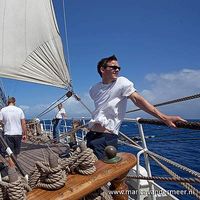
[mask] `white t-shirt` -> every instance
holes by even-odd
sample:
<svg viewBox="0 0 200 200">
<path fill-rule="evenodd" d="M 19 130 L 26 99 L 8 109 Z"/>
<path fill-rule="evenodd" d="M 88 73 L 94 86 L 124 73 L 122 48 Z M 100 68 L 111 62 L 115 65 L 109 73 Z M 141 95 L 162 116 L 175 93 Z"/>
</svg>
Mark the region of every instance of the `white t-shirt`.
<svg viewBox="0 0 200 200">
<path fill-rule="evenodd" d="M 21 120 L 26 118 L 21 108 L 19 108 L 13 105 L 9 105 L 9 106 L 2 108 L 0 112 L 0 121 L 1 119 L 4 125 L 4 134 L 7 135 L 22 135 L 22 131 Z"/>
<path fill-rule="evenodd" d="M 118 134 L 119 129 L 122 121 L 124 119 L 126 110 L 127 102 L 127 97 L 131 95 L 132 93 L 136 91 L 136 90 L 133 85 L 133 83 L 126 78 L 124 77 L 118 77 L 117 80 L 109 84 L 104 84 L 100 82 L 93 86 L 90 90 L 90 95 L 94 102 L 95 106 L 95 110 L 92 115 L 92 118 L 89 123 L 89 128 L 91 128 L 95 123 L 99 123 L 100 124 L 108 130 L 113 132 L 114 134 Z"/>
<path fill-rule="evenodd" d="M 61 115 L 66 113 L 64 108 L 61 108 L 56 115 L 56 119 L 62 119 L 64 117 Z"/>
</svg>

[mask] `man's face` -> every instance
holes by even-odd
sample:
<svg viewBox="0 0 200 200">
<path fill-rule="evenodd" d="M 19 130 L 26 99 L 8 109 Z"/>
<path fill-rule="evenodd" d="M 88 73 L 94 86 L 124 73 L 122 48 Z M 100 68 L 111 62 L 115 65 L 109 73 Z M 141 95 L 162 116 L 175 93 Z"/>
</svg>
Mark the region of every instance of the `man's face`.
<svg viewBox="0 0 200 200">
<path fill-rule="evenodd" d="M 102 78 L 107 80 L 111 82 L 117 79 L 119 71 L 120 71 L 119 63 L 115 60 L 111 60 L 113 61 L 109 61 L 107 64 L 106 68 L 103 68 L 102 66 L 101 70 L 102 74 Z"/>
</svg>

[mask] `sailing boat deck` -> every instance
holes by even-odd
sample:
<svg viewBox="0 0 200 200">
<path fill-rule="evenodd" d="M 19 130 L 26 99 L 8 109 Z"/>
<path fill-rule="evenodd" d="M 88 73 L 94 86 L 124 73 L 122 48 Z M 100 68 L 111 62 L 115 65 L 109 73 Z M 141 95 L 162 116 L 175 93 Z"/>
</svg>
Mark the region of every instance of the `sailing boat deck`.
<svg viewBox="0 0 200 200">
<path fill-rule="evenodd" d="M 55 154 L 59 155 L 60 153 L 64 153 L 66 150 L 66 145 L 59 144 L 55 144 L 47 145 L 23 143 L 22 146 L 20 155 L 18 156 L 18 160 L 22 169 L 26 174 L 30 174 L 30 173 L 33 169 L 35 165 L 36 161 L 44 162 L 48 160 L 50 153 L 54 152 Z"/>
<path fill-rule="evenodd" d="M 65 186 L 59 190 L 51 191 L 46 190 L 42 189 L 34 189 L 30 192 L 29 192 L 27 196 L 28 200 L 57 199 L 61 200 L 67 199 L 74 200 L 79 199 L 92 192 L 109 182 L 111 182 L 112 186 L 115 190 L 127 190 L 127 187 L 124 182 L 124 179 L 128 172 L 132 167 L 136 165 L 136 157 L 129 153 L 117 153 L 122 159 L 120 162 L 112 164 L 107 164 L 100 160 L 96 161 L 95 165 L 97 170 L 94 174 L 90 175 L 71 174 L 67 176 L 67 180 Z M 26 173 L 30 174 L 30 173 L 34 166 L 36 161 L 44 161 L 48 158 L 48 154 L 52 152 L 49 151 L 53 151 L 58 154 L 65 151 L 66 147 L 61 145 L 60 145 L 58 149 L 58 145 L 52 145 L 51 150 L 45 145 L 38 145 L 24 144 L 20 155 L 18 159 L 20 163 L 22 168 Z M 114 199 L 125 199 L 129 197 L 126 195 L 117 195 Z"/>
</svg>

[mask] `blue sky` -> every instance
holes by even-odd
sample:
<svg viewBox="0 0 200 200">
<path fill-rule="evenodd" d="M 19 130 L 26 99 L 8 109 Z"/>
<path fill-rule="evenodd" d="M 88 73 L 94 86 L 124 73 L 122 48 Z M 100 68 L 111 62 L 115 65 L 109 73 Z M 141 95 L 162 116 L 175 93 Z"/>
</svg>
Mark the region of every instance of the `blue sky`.
<svg viewBox="0 0 200 200">
<path fill-rule="evenodd" d="M 67 20 L 67 25 L 69 56 L 70 69 L 74 90 L 92 111 L 93 105 L 88 95 L 88 91 L 92 84 L 96 83 L 100 78 L 96 71 L 96 64 L 101 58 L 114 54 L 118 57 L 122 69 L 120 73 L 134 82 L 135 86 L 140 93 L 152 103 L 157 103 L 195 94 L 200 92 L 200 19 L 200 1 L 198 0 L 137 0 L 103 0 L 99 1 L 95 0 L 65 0 Z M 2 79 L 7 95 L 15 96 L 17 100 L 17 104 L 24 109 L 28 119 L 38 114 L 47 106 L 64 94 L 64 91 L 61 89 L 18 81 Z M 200 106 L 199 99 L 193 101 L 161 107 L 160 110 L 166 113 L 179 115 L 185 118 L 200 118 Z M 72 99 L 65 103 L 65 107 L 69 117 L 77 117 L 81 115 L 88 116 L 90 115 L 79 103 Z M 62 1 L 55 1 L 55 8 L 62 37 L 64 38 L 64 32 L 62 7 Z M 138 112 L 128 115 L 134 117 L 145 116 L 143 112 Z M 56 113 L 53 111 L 42 118 L 51 118 Z M 135 108 L 133 104 L 128 104 L 128 110 Z M 66 41 L 64 40 L 64 47 L 66 56 Z"/>
</svg>

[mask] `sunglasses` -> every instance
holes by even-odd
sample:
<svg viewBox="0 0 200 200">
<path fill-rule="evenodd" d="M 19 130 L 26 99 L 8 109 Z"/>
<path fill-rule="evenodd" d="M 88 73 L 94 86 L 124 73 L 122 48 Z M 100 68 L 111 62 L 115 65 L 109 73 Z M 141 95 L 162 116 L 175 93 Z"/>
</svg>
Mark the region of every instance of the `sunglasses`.
<svg viewBox="0 0 200 200">
<path fill-rule="evenodd" d="M 117 68 L 119 72 L 121 69 L 121 67 L 117 66 L 106 66 L 106 68 L 109 67 L 113 69 L 113 70 L 117 70 Z"/>
</svg>

